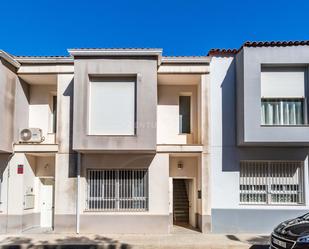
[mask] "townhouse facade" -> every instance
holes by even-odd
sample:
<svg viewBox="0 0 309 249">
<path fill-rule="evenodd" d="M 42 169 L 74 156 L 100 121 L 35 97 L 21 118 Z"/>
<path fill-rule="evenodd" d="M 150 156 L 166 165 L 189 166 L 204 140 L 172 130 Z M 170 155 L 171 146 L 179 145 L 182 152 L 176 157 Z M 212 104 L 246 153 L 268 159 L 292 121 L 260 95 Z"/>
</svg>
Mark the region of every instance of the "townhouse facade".
<svg viewBox="0 0 309 249">
<path fill-rule="evenodd" d="M 208 127 L 209 57 L 162 57 L 162 49 L 72 49 L 69 56 L 59 57 L 16 57 L 1 51 L 1 108 L 3 112 L 1 124 L 1 161 L 2 169 L 0 231 L 6 233 L 29 231 L 50 231 L 70 233 L 169 233 L 174 223 L 184 223 L 205 232 L 210 230 L 210 215 L 208 178 L 209 174 L 208 130 L 203 127 Z"/>
<path fill-rule="evenodd" d="M 161 49 L 68 49 L 69 56 L 13 56 L 3 51 L 0 52 L 0 108 L 2 112 L 0 126 L 0 157 L 1 173 L 0 196 L 0 233 L 39 232 L 82 233 L 171 233 L 175 224 L 206 233 L 255 232 L 270 232 L 277 223 L 290 217 L 305 213 L 309 206 L 308 185 L 308 141 L 307 88 L 309 57 L 309 42 L 305 42 L 246 43 L 239 49 L 230 50 L 218 49 L 211 50 L 207 56 L 193 57 L 164 57 Z"/>
<path fill-rule="evenodd" d="M 210 71 L 211 77 L 211 112 L 211 149 L 210 154 L 211 160 L 212 196 L 211 200 L 212 232 L 225 232 L 270 233 L 275 226 L 281 222 L 308 212 L 308 115 L 308 67 L 309 55 L 308 42 L 304 41 L 294 42 L 247 42 L 239 49 L 214 49 L 209 52 L 212 58 Z"/>
</svg>

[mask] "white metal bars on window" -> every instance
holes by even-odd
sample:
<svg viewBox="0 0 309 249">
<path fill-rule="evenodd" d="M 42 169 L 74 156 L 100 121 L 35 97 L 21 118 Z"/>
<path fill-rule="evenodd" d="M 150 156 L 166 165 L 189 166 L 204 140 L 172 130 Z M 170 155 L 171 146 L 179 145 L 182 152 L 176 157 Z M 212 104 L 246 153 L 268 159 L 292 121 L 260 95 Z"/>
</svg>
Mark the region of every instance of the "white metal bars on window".
<svg viewBox="0 0 309 249">
<path fill-rule="evenodd" d="M 241 161 L 240 166 L 240 203 L 245 204 L 304 204 L 304 171 L 303 162 L 299 161 Z"/>
<path fill-rule="evenodd" d="M 117 170 L 95 169 L 89 169 L 87 172 L 87 200 L 86 206 L 87 210 L 98 211 L 144 211 L 148 209 L 148 174 L 147 170 L 143 169 Z"/>
</svg>

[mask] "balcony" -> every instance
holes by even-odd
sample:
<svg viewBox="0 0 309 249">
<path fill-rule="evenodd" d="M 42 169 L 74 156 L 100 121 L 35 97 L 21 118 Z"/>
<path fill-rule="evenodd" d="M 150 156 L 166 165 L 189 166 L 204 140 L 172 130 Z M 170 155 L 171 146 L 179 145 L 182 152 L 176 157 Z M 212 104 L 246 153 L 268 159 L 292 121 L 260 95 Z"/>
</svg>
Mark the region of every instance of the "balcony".
<svg viewBox="0 0 309 249">
<path fill-rule="evenodd" d="M 19 77 L 21 84 L 20 94 L 23 98 L 19 97 L 16 100 L 19 107 L 17 110 L 22 121 L 23 125 L 20 125 L 16 131 L 17 135 L 15 139 L 14 152 L 40 152 L 44 153 L 49 152 L 56 153 L 58 149 L 56 134 L 57 130 L 57 74 L 20 74 Z M 29 141 L 21 142 L 19 133 L 23 130 L 29 128 L 37 128 L 41 130 L 41 141 L 37 142 L 33 142 L 31 137 Z"/>
<path fill-rule="evenodd" d="M 194 75 L 184 74 L 159 74 L 158 79 L 158 87 L 157 126 L 157 145 L 173 145 L 177 146 L 194 145 L 202 145 L 201 107 L 201 83 L 202 77 L 198 74 Z"/>
</svg>

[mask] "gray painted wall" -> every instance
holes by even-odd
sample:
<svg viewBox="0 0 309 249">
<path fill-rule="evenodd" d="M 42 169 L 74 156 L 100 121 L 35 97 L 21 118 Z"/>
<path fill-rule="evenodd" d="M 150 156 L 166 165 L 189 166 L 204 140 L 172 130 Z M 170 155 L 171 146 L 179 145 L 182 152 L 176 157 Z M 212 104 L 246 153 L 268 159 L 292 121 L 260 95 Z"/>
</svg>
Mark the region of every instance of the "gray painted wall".
<svg viewBox="0 0 309 249">
<path fill-rule="evenodd" d="M 157 94 L 157 59 L 150 57 L 148 58 L 128 58 L 110 59 L 112 58 L 89 59 L 75 58 L 74 93 L 74 107 L 73 130 L 73 149 L 80 151 L 107 151 L 111 150 L 124 151 L 140 150 L 141 151 L 149 150 L 154 151 L 156 148 L 156 116 Z M 109 136 L 87 135 L 88 131 L 88 97 L 89 75 L 104 76 L 137 75 L 137 108 L 136 112 L 137 118 L 136 136 Z"/>
<path fill-rule="evenodd" d="M 279 209 L 264 210 L 262 209 L 212 209 L 212 233 L 255 233 L 270 234 L 277 225 L 283 221 L 300 216 L 309 211 L 309 210 L 304 211 L 291 208 L 287 210 Z"/>
<path fill-rule="evenodd" d="M 241 147 L 237 145 L 238 112 L 236 100 L 237 98 L 236 92 L 242 89 L 236 84 L 235 75 L 237 66 L 233 57 L 222 57 L 218 56 L 213 58 L 211 64 L 211 86 L 210 90 L 211 98 L 211 140 L 210 144 L 211 170 L 211 190 L 212 188 L 211 200 L 212 232 L 217 233 L 231 233 L 242 232 L 269 233 L 275 225 L 284 220 L 308 212 L 309 208 L 308 173 L 308 163 L 309 147 L 260 147 L 256 146 L 246 147 Z M 306 201 L 305 205 L 299 206 L 249 205 L 241 205 L 239 198 L 239 169 L 241 160 L 299 160 L 304 161 L 305 169 L 305 197 Z"/>
<path fill-rule="evenodd" d="M 261 65 L 307 65 L 309 62 L 309 50 L 308 46 L 291 46 L 289 47 L 243 47 L 242 51 L 236 55 L 237 81 L 237 108 L 238 122 L 237 126 L 238 136 L 238 145 L 253 145 L 292 146 L 309 145 L 309 126 L 293 127 L 266 127 L 261 126 Z"/>
</svg>

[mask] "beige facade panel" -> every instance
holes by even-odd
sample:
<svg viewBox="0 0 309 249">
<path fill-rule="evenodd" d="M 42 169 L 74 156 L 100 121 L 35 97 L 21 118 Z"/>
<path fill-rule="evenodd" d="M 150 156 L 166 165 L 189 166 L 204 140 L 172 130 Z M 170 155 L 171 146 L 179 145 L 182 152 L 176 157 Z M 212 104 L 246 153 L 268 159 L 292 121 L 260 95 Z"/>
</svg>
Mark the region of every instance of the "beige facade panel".
<svg viewBox="0 0 309 249">
<path fill-rule="evenodd" d="M 156 115 L 157 93 L 157 59 L 152 58 L 129 59 L 109 59 L 105 58 L 99 59 L 75 59 L 74 92 L 74 106 L 73 131 L 73 149 L 79 151 L 95 151 L 102 150 L 108 151 L 112 150 L 117 151 L 132 151 L 136 150 L 145 151 L 155 151 L 156 145 Z M 107 136 L 101 135 L 89 135 L 89 89 L 91 76 L 98 77 L 119 77 L 130 76 L 136 78 L 136 122 L 135 135 L 124 135 L 120 136 L 114 135 Z"/>
<path fill-rule="evenodd" d="M 171 153 L 176 152 L 187 152 L 187 153 L 202 152 L 203 150 L 203 146 L 201 145 L 158 145 L 157 148 L 157 152 L 167 152 Z"/>
<path fill-rule="evenodd" d="M 69 73 L 74 73 L 74 67 L 73 62 L 72 60 L 72 64 L 64 65 L 53 65 L 47 64 L 39 65 L 27 64 L 23 64 L 18 70 L 18 74 L 22 75 L 33 74 L 46 74 Z"/>
<path fill-rule="evenodd" d="M 17 77 L 12 66 L 5 61 L 4 60 L 0 60 L 0 108 L 1 115 L 0 130 L 0 151 L 5 152 L 12 152 L 12 146 L 14 139 L 15 115 L 14 117 L 15 109 L 15 97 L 16 91 Z"/>
<path fill-rule="evenodd" d="M 14 147 L 14 152 L 18 152 L 18 153 L 22 152 L 29 153 L 57 153 L 58 151 L 58 145 L 56 144 L 15 144 Z"/>
</svg>

